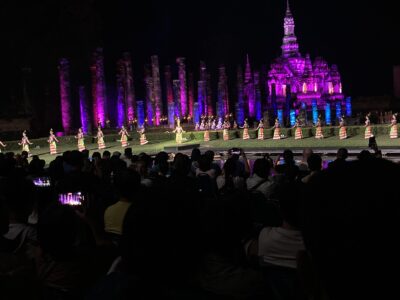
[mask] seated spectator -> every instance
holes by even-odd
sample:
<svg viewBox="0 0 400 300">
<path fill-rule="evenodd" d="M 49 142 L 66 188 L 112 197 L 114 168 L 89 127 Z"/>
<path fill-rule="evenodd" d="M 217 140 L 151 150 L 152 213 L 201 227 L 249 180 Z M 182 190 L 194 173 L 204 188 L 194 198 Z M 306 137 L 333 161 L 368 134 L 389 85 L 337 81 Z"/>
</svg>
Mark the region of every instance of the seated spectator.
<svg viewBox="0 0 400 300">
<path fill-rule="evenodd" d="M 223 167 L 223 171 L 221 175 L 217 177 L 216 182 L 217 180 L 217 186 L 219 191 L 222 192 L 232 192 L 236 190 L 243 190 L 245 187 L 245 181 L 244 177 L 239 177 L 241 176 L 235 175 L 239 172 L 237 170 L 238 166 L 237 162 L 238 162 L 237 158 L 233 157 L 231 157 L 226 161 Z"/>
<path fill-rule="evenodd" d="M 299 171 L 302 172 L 307 172 L 309 171 L 308 167 L 308 163 L 307 162 L 309 157 L 313 154 L 313 150 L 311 148 L 307 148 L 303 150 L 302 159 L 298 166 L 299 166 Z"/>
<path fill-rule="evenodd" d="M 311 179 L 318 175 L 321 172 L 322 168 L 322 160 L 319 154 L 311 154 L 313 155 L 309 156 L 308 161 L 307 161 L 310 172 L 311 173 L 300 180 L 304 183 L 309 183 Z"/>
<path fill-rule="evenodd" d="M 132 159 L 133 155 L 132 148 L 130 147 L 124 149 L 124 156 L 123 154 L 120 158 L 126 163 L 128 168 L 129 168 L 132 163 Z"/>
<path fill-rule="evenodd" d="M 279 164 L 280 160 L 280 156 L 279 155 L 275 164 L 275 169 L 276 169 L 278 173 L 283 174 L 284 178 L 282 178 L 286 181 L 290 182 L 295 181 L 297 177 L 299 174 L 299 167 L 295 164 L 293 152 L 290 150 L 285 150 L 283 153 L 283 164 Z"/>
<path fill-rule="evenodd" d="M 114 181 L 118 191 L 119 199 L 116 203 L 110 206 L 105 210 L 104 217 L 105 231 L 112 234 L 121 235 L 122 233 L 122 226 L 125 214 L 131 205 L 132 204 L 133 196 L 137 193 L 140 186 L 140 175 L 135 171 L 131 170 L 127 170 L 117 174 L 114 178 Z"/>
<path fill-rule="evenodd" d="M 336 160 L 328 164 L 328 168 L 332 169 L 333 168 L 341 168 L 345 166 L 347 162 L 346 160 L 348 157 L 348 150 L 345 148 L 341 148 L 337 150 Z"/>
<path fill-rule="evenodd" d="M 282 225 L 279 227 L 266 227 L 262 229 L 259 235 L 258 240 L 250 244 L 248 251 L 250 255 L 256 255 L 260 257 L 260 266 L 267 266 L 271 265 L 289 268 L 297 268 L 297 264 L 296 260 L 298 252 L 304 250 L 304 244 L 301 232 L 299 229 L 300 222 L 299 218 L 300 212 L 300 207 L 299 190 L 294 183 L 281 188 L 279 192 L 279 197 L 280 209 L 283 221 Z"/>
<path fill-rule="evenodd" d="M 211 168 L 215 170 L 216 177 L 220 175 L 222 171 L 220 165 L 216 162 L 214 160 L 215 152 L 211 150 L 208 150 L 203 154 L 208 157 L 211 162 Z"/>
<path fill-rule="evenodd" d="M 270 171 L 271 167 L 269 161 L 265 159 L 258 159 L 254 162 L 253 169 L 253 175 L 247 179 L 246 183 L 248 191 L 256 191 L 260 192 L 267 198 L 269 198 L 272 192 L 273 187 L 273 183 L 270 177 Z"/>
<path fill-rule="evenodd" d="M 216 173 L 215 175 L 215 170 L 211 168 L 211 161 L 208 156 L 202 154 L 198 160 L 198 167 L 196 170 L 196 176 L 198 176 L 201 174 L 206 174 L 210 176 L 210 178 L 215 179 Z"/>
<path fill-rule="evenodd" d="M 191 171 L 192 175 L 196 176 L 196 172 L 199 166 L 199 164 L 198 162 L 201 156 L 201 153 L 199 149 L 198 148 L 194 148 L 192 151 L 191 156 Z"/>
<path fill-rule="evenodd" d="M 103 154 L 102 158 L 106 160 L 110 159 L 111 158 L 111 154 L 110 151 L 106 150 L 103 152 Z"/>
</svg>

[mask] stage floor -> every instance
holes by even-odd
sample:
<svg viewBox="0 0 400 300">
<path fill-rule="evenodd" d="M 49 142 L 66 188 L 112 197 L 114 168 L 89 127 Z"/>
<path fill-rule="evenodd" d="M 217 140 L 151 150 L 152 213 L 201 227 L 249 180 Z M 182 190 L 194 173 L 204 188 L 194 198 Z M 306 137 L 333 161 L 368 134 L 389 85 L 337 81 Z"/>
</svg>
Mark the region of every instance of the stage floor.
<svg viewBox="0 0 400 300">
<path fill-rule="evenodd" d="M 275 140 L 269 139 L 263 140 L 249 139 L 251 140 L 234 139 L 227 141 L 220 140 L 220 139 L 207 142 L 196 140 L 187 141 L 182 144 L 186 146 L 200 144 L 201 151 L 212 150 L 217 154 L 226 152 L 229 149 L 235 147 L 245 149 L 248 154 L 254 156 L 259 156 L 265 153 L 276 154 L 280 153 L 285 149 L 292 149 L 296 155 L 300 155 L 304 148 L 312 148 L 316 152 L 329 156 L 334 156 L 338 148 L 344 147 L 348 149 L 351 154 L 355 155 L 364 149 L 368 149 L 368 141 L 361 136 L 352 137 L 345 140 L 340 140 L 335 136 L 319 140 L 312 137 L 300 140 L 296 140 L 292 137 L 280 140 Z M 133 149 L 133 154 L 138 154 L 142 152 L 149 154 L 155 154 L 164 150 L 164 147 L 170 148 L 178 145 L 173 141 L 163 141 L 153 142 L 150 140 L 148 144 L 141 146 L 138 141 L 131 141 L 129 146 Z M 383 155 L 390 159 L 397 160 L 397 156 L 400 156 L 400 139 L 391 139 L 385 136 L 377 136 L 376 139 L 378 146 L 382 151 Z M 87 148 L 91 154 L 95 151 L 103 152 L 105 150 L 112 152 L 117 151 L 123 153 L 124 150 L 119 142 L 107 143 L 107 148 L 101 151 L 97 150 L 97 144 L 86 144 Z M 31 150 L 33 155 L 39 155 L 41 159 L 45 159 L 47 164 L 56 157 L 49 154 L 48 148 L 43 148 L 37 149 L 33 147 Z M 68 150 L 77 150 L 76 146 L 71 144 L 67 145 L 58 144 L 57 150 L 61 153 Z M 179 152 L 190 154 L 191 149 L 186 149 Z"/>
</svg>

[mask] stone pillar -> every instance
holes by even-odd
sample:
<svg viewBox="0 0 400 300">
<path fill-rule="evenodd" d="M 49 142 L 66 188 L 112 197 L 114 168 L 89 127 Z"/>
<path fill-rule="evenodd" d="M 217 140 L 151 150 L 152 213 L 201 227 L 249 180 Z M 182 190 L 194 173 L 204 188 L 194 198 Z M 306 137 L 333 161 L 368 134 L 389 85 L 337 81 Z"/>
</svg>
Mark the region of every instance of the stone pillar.
<svg viewBox="0 0 400 300">
<path fill-rule="evenodd" d="M 63 128 L 65 133 L 69 133 L 72 128 L 72 118 L 71 101 L 70 82 L 69 61 L 64 58 L 60 60 L 58 67 L 59 72 L 60 88 L 61 111 L 62 121 Z"/>
</svg>

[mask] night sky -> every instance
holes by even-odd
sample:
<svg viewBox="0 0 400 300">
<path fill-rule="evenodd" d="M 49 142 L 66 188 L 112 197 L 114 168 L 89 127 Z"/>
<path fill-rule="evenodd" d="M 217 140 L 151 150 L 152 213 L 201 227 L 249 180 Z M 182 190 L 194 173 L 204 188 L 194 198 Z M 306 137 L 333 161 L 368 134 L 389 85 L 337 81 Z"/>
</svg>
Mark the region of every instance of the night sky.
<svg viewBox="0 0 400 300">
<path fill-rule="evenodd" d="M 98 46 L 104 46 L 107 87 L 111 96 L 115 85 L 115 63 L 123 51 L 130 51 L 133 57 L 135 85 L 138 96 L 143 98 L 143 65 L 150 62 L 150 55 L 159 54 L 161 75 L 165 64 L 174 64 L 177 56 L 187 57 L 187 71 L 193 71 L 197 77 L 199 60 L 205 60 L 208 68 L 215 75 L 219 64 L 223 63 L 227 66 L 230 84 L 234 86 L 236 65 L 244 63 L 246 52 L 250 55 L 252 66 L 258 69 L 264 64 L 269 65 L 272 59 L 279 55 L 283 34 L 283 23 L 286 1 L 282 0 L 267 1 L 247 0 L 158 1 L 154 0 L 133 1 L 59 0 L 25 1 L 7 0 L 0 3 L 0 26 L 2 55 L 1 60 L 2 85 L 0 104 L 11 107 L 22 97 L 22 68 L 31 68 L 29 96 L 35 106 L 56 107 L 59 103 L 57 62 L 60 57 L 67 57 L 71 64 L 71 78 L 73 86 L 90 83 L 89 65 L 91 52 Z M 291 0 L 291 7 L 296 23 L 296 33 L 302 54 L 310 53 L 312 58 L 323 55 L 330 64 L 337 64 L 342 76 L 344 93 L 351 96 L 392 94 L 392 65 L 400 63 L 400 48 L 399 37 L 400 19 L 393 1 L 345 1 Z"/>
</svg>

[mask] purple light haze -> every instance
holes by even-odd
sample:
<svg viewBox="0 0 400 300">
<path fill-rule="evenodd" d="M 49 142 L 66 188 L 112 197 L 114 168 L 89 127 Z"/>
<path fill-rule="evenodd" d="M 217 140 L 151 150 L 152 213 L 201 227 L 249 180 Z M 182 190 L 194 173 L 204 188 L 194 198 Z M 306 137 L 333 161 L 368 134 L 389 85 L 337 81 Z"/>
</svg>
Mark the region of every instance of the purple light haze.
<svg viewBox="0 0 400 300">
<path fill-rule="evenodd" d="M 180 91 L 180 101 L 181 113 L 184 117 L 187 113 L 187 98 L 186 81 L 186 77 L 185 62 L 184 64 L 185 58 L 181 57 L 176 59 L 179 66 L 179 71 Z"/>
</svg>

